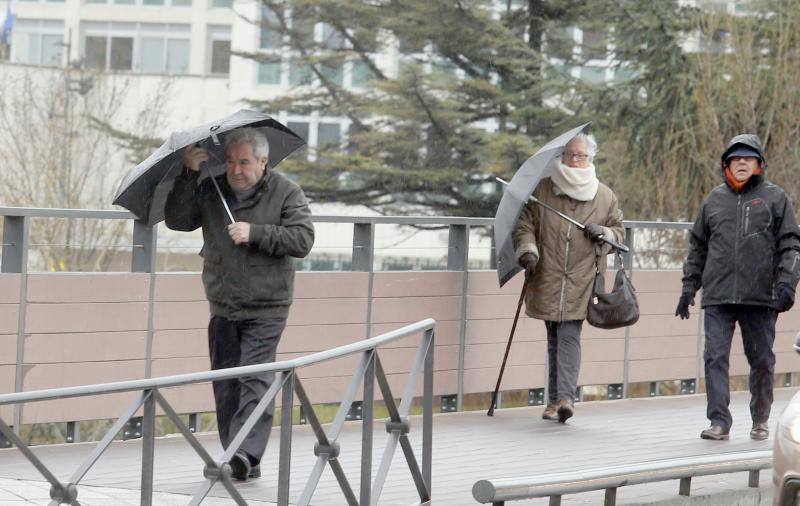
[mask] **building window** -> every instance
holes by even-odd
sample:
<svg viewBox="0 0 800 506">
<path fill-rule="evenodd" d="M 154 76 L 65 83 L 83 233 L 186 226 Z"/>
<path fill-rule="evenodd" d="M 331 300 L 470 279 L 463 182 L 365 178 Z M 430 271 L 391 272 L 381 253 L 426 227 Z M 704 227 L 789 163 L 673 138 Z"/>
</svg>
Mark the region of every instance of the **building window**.
<svg viewBox="0 0 800 506">
<path fill-rule="evenodd" d="M 343 34 L 327 23 L 322 23 L 322 40 L 321 42 L 323 46 L 329 49 L 343 49 L 345 46 L 345 38 Z"/>
<path fill-rule="evenodd" d="M 580 66 L 580 79 L 589 84 L 603 84 L 606 80 L 606 69 L 602 67 L 586 66 Z"/>
<path fill-rule="evenodd" d="M 64 48 L 64 26 L 62 21 L 16 19 L 12 36 L 12 52 L 11 57 L 12 61 L 37 65 L 61 66 L 63 62 Z"/>
<path fill-rule="evenodd" d="M 230 56 L 231 42 L 228 40 L 212 40 L 211 57 L 211 73 L 216 74 L 229 74 L 230 66 Z"/>
<path fill-rule="evenodd" d="M 290 61 L 289 84 L 292 86 L 311 85 L 313 76 L 311 68 L 307 64 L 301 63 L 294 59 Z"/>
<path fill-rule="evenodd" d="M 605 33 L 597 31 L 584 30 L 582 40 L 582 55 L 585 60 L 596 59 L 605 60 L 607 55 L 607 46 L 608 44 Z"/>
<path fill-rule="evenodd" d="M 321 64 L 320 68 L 320 72 L 323 77 L 328 81 L 333 84 L 339 86 L 343 86 L 343 64 L 339 62 L 332 62 L 325 64 Z"/>
<path fill-rule="evenodd" d="M 85 40 L 85 56 L 87 65 L 93 68 L 104 70 L 108 69 L 113 70 L 132 70 L 133 46 L 133 38 L 127 37 L 87 36 Z"/>
<path fill-rule="evenodd" d="M 91 67 L 106 70 L 134 71 L 148 73 L 184 74 L 188 72 L 190 44 L 189 35 L 189 25 L 174 25 L 147 23 L 119 23 L 85 22 L 84 27 L 84 55 L 86 63 Z"/>
<path fill-rule="evenodd" d="M 277 29 L 279 22 L 277 15 L 267 7 L 263 7 L 261 13 L 260 43 L 259 47 L 262 49 L 279 49 L 282 44 L 282 37 L 280 33 Z"/>
<path fill-rule="evenodd" d="M 307 142 L 309 141 L 309 134 L 310 126 L 308 122 L 289 121 L 286 126 L 296 134 Z"/>
<path fill-rule="evenodd" d="M 569 61 L 573 58 L 573 54 L 575 43 L 573 36 L 573 29 L 558 27 L 547 32 L 546 41 L 546 46 L 547 56 L 564 60 L 565 62 Z"/>
<path fill-rule="evenodd" d="M 169 39 L 167 42 L 167 59 L 166 72 L 170 74 L 183 74 L 188 73 L 188 69 L 190 42 L 188 39 Z"/>
<path fill-rule="evenodd" d="M 318 128 L 317 146 L 322 149 L 334 147 L 338 147 L 341 142 L 341 123 L 332 123 L 320 122 Z"/>
<path fill-rule="evenodd" d="M 214 8 L 231 8 L 234 1 L 230 0 L 212 0 L 211 3 L 211 7 Z"/>
<path fill-rule="evenodd" d="M 366 86 L 370 80 L 374 79 L 375 77 L 374 73 L 364 61 L 360 60 L 356 60 L 352 62 L 351 79 L 351 86 L 354 88 L 362 88 Z"/>
<path fill-rule="evenodd" d="M 188 7 L 192 6 L 192 0 L 83 0 L 87 4 L 107 4 L 112 3 L 118 5 L 131 5 L 154 6 Z M 55 0 L 45 0 L 48 1 L 57 1 Z"/>
<path fill-rule="evenodd" d="M 209 45 L 208 49 L 209 57 L 209 71 L 213 74 L 221 74 L 228 75 L 230 70 L 231 30 L 231 26 L 225 26 L 209 25 L 208 29 Z"/>
<path fill-rule="evenodd" d="M 281 62 L 263 62 L 259 63 L 258 72 L 258 84 L 281 85 Z"/>
<path fill-rule="evenodd" d="M 110 37 L 109 69 L 114 70 L 132 70 L 133 56 L 133 38 L 129 37 Z"/>
</svg>

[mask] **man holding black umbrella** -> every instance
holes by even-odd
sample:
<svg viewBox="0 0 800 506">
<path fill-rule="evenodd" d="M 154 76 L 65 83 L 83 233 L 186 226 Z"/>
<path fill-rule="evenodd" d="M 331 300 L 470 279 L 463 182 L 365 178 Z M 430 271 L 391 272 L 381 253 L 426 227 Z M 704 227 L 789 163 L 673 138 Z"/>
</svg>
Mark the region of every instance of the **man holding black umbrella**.
<svg viewBox="0 0 800 506">
<path fill-rule="evenodd" d="M 701 439 L 728 440 L 732 421 L 729 405 L 729 360 L 733 333 L 737 321 L 741 329 L 745 355 L 750 366 L 749 386 L 751 394 L 750 411 L 753 424 L 750 433 L 752 440 L 768 439 L 768 420 L 773 399 L 773 381 L 775 358 L 773 351 L 777 313 L 789 310 L 794 303 L 795 290 L 800 274 L 800 235 L 792 204 L 782 189 L 764 178 L 766 163 L 760 138 L 752 134 L 741 134 L 732 138 L 721 157 L 723 183 L 712 190 L 703 203 L 690 234 L 690 249 L 683 268 L 682 292 L 674 315 L 689 319 L 689 306 L 694 304 L 694 295 L 702 287 L 702 305 L 704 309 L 705 345 L 704 357 L 707 398 L 707 415 L 711 425 L 701 432 Z"/>
<path fill-rule="evenodd" d="M 265 136 L 255 128 L 239 128 L 224 135 L 226 159 L 226 174 L 216 178 L 218 190 L 211 177 L 199 182 L 201 165 L 209 162 L 210 152 L 198 146 L 189 146 L 184 153 L 184 170 L 176 179 L 165 205 L 165 222 L 173 230 L 190 231 L 202 227 L 204 244 L 201 255 L 204 259 L 202 278 L 211 313 L 208 329 L 209 347 L 212 368 L 217 369 L 273 362 L 279 340 L 285 327 L 293 292 L 294 258 L 306 257 L 314 243 L 314 230 L 306 197 L 300 187 L 280 174 L 268 169 L 269 144 Z M 216 381 L 213 386 L 221 442 L 226 449 L 274 380 L 272 375 Z M 260 476 L 260 463 L 271 429 L 274 409 L 272 404 L 260 418 L 230 461 L 233 478 L 241 480 Z M 226 206 L 236 221 L 230 224 Z"/>
</svg>

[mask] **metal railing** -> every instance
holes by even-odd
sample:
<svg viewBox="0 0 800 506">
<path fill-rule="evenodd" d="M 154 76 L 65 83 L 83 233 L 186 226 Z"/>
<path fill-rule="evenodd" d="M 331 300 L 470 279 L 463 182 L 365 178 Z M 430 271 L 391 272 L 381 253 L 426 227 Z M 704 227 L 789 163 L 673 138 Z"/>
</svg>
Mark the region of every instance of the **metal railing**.
<svg viewBox="0 0 800 506">
<path fill-rule="evenodd" d="M 144 377 L 150 377 L 153 358 L 154 277 L 158 247 L 158 226 L 148 227 L 127 211 L 0 207 L 0 217 L 4 222 L 1 273 L 22 273 L 20 285 L 16 356 L 15 391 L 23 391 L 25 326 L 27 295 L 28 254 L 30 249 L 30 223 L 32 219 L 51 219 L 55 218 L 80 219 L 133 220 L 133 243 L 131 247 L 131 272 L 150 273 L 151 277 L 148 310 Z M 461 303 L 458 334 L 458 360 L 455 410 L 463 410 L 468 293 L 469 287 L 469 273 L 470 237 L 471 229 L 491 227 L 494 220 L 490 218 L 403 216 L 381 216 L 363 217 L 341 216 L 313 216 L 314 223 L 349 223 L 353 225 L 351 271 L 367 272 L 368 281 L 366 298 L 365 337 L 372 336 L 373 316 L 373 298 L 375 251 L 375 230 L 377 225 L 407 225 L 448 227 L 446 271 L 460 271 L 462 279 Z M 636 255 L 641 253 L 634 248 L 636 233 L 646 230 L 688 229 L 692 224 L 681 222 L 625 221 L 626 236 L 625 243 L 631 250 L 622 256 L 625 268 L 634 270 Z M 628 379 L 630 327 L 626 327 L 624 334 L 625 342 L 620 396 L 628 397 Z M 699 318 L 696 335 L 697 347 L 697 364 L 695 377 L 687 380 L 697 385 L 701 376 L 702 356 L 700 346 L 702 339 L 702 329 Z M 17 408 L 14 419 L 14 429 L 18 434 L 22 423 L 21 413 Z M 502 407 L 502 395 L 496 406 Z M 680 378 L 663 378 L 673 380 Z"/>
<path fill-rule="evenodd" d="M 679 479 L 679 495 L 690 496 L 692 477 L 741 472 L 749 472 L 748 487 L 758 488 L 760 471 L 772 467 L 772 452 L 768 450 L 738 452 L 680 458 L 581 471 L 548 474 L 531 477 L 480 480 L 473 485 L 472 491 L 474 499 L 480 503 L 490 503 L 495 506 L 504 506 L 505 502 L 545 497 L 550 497 L 550 506 L 560 506 L 562 495 L 601 490 L 605 490 L 604 506 L 615 506 L 617 489 L 623 486 Z"/>
<path fill-rule="evenodd" d="M 248 504 L 231 482 L 230 461 L 258 419 L 281 391 L 280 441 L 277 504 L 289 505 L 292 422 L 294 395 L 298 398 L 317 439 L 314 449 L 317 461 L 296 504 L 309 505 L 326 464 L 331 466 L 347 503 L 351 505 L 375 505 L 379 499 L 398 443 L 404 454 L 421 503 L 431 501 L 434 321 L 427 319 L 375 337 L 288 361 L 156 378 L 5 394 L 0 395 L 0 405 L 126 392 L 138 392 L 137 397 L 124 411 L 66 483 L 60 481 L 0 417 L 0 432 L 13 443 L 50 484 L 51 505 L 78 504 L 78 484 L 111 444 L 116 435 L 139 409 L 143 407 L 142 438 L 141 505 L 151 505 L 153 492 L 156 403 L 160 407 L 204 462 L 203 478 L 192 498 L 190 505 L 200 504 L 216 482 L 220 481 L 238 505 Z M 261 374 L 275 372 L 275 380 L 223 454 L 218 460 L 210 455 L 159 391 L 165 388 Z M 361 358 L 344 393 L 334 420 L 326 432 L 317 418 L 296 369 L 360 353 Z M 357 497 L 338 459 L 341 450 L 337 439 L 362 382 L 363 392 L 360 491 Z M 396 403 L 378 354 L 378 347 L 417 333 L 423 334 L 407 378 L 400 404 Z M 372 477 L 374 388 L 376 380 L 389 415 L 386 426 L 389 437 L 376 474 Z M 408 437 L 410 430 L 409 413 L 421 372 L 423 377 L 422 453 L 420 466 Z"/>
</svg>

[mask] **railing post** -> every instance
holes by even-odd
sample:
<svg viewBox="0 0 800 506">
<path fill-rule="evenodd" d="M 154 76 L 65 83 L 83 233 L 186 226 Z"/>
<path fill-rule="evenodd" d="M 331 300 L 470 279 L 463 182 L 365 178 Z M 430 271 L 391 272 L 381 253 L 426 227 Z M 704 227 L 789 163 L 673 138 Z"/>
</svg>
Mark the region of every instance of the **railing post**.
<svg viewBox="0 0 800 506">
<path fill-rule="evenodd" d="M 154 331 L 154 306 L 156 277 L 157 231 L 157 226 L 151 227 L 139 220 L 134 220 L 134 244 L 132 252 L 131 272 L 137 272 L 150 273 L 149 280 L 147 318 L 147 325 L 145 359 L 145 377 L 149 378 L 152 374 L 152 363 Z"/>
<path fill-rule="evenodd" d="M 605 490 L 604 501 L 604 506 L 615 506 L 616 504 L 617 488 L 609 488 Z"/>
<path fill-rule="evenodd" d="M 27 262 L 29 242 L 29 217 L 25 216 L 4 216 L 2 259 L 0 269 L 4 273 L 21 273 L 27 271 Z"/>
<path fill-rule="evenodd" d="M 629 363 L 630 341 L 630 326 L 624 327 L 624 346 L 623 369 L 622 394 L 622 399 L 628 398 L 629 382 Z M 630 249 L 623 257 L 623 266 L 629 273 L 631 280 L 633 279 L 633 269 L 634 263 L 633 258 L 635 253 L 634 248 L 634 229 L 626 226 L 624 243 Z"/>
<path fill-rule="evenodd" d="M 142 458 L 141 487 L 140 504 L 143 506 L 152 506 L 153 485 L 155 428 L 155 402 L 156 402 L 154 390 L 150 390 L 146 392 L 147 396 L 143 406 L 142 437 Z"/>
<path fill-rule="evenodd" d="M 295 370 L 290 370 L 283 373 L 286 375 L 282 389 L 281 410 L 280 438 L 277 505 L 281 506 L 288 506 L 290 490 L 291 460 L 292 422 L 295 381 Z"/>
<path fill-rule="evenodd" d="M 433 499 L 429 496 L 432 494 L 432 435 L 434 379 L 434 360 L 435 338 L 434 329 L 429 329 L 424 333 L 424 338 L 428 347 L 424 362 L 423 409 L 422 459 L 422 475 L 426 485 L 429 495 L 428 499 Z"/>
<path fill-rule="evenodd" d="M 691 482 L 692 478 L 690 477 L 680 478 L 679 487 L 679 495 L 684 496 L 690 496 L 691 492 Z"/>
<path fill-rule="evenodd" d="M 360 505 L 371 505 L 372 469 L 373 439 L 374 409 L 375 357 L 376 349 L 370 353 L 369 361 L 366 368 L 363 379 L 362 435 L 361 466 L 360 491 Z"/>
<path fill-rule="evenodd" d="M 366 320 L 366 338 L 371 337 L 372 310 L 374 275 L 374 223 L 354 223 L 353 237 L 352 260 L 352 271 L 368 272 L 368 278 L 367 309 Z"/>
<path fill-rule="evenodd" d="M 469 230 L 467 225 L 449 224 L 448 244 L 447 265 L 447 270 L 451 271 L 466 270 L 468 258 L 468 232 Z"/>
<path fill-rule="evenodd" d="M 3 273 L 20 273 L 18 322 L 17 329 L 15 375 L 15 392 L 23 391 L 24 367 L 24 349 L 27 296 L 28 268 L 28 258 L 30 239 L 30 218 L 26 216 L 6 216 L 4 220 L 2 258 L 0 268 Z M 22 404 L 15 404 L 13 410 L 13 431 L 19 435 L 22 422 Z"/>
<path fill-rule="evenodd" d="M 157 225 L 152 227 L 139 220 L 134 220 L 131 272 L 154 272 L 156 268 L 157 234 Z"/>
<path fill-rule="evenodd" d="M 464 383 L 467 307 L 469 271 L 468 267 L 469 247 L 469 236 L 470 230 L 468 225 L 449 225 L 447 270 L 452 271 L 462 270 L 461 306 L 459 328 L 459 348 L 457 377 L 456 410 L 460 412 L 463 408 Z"/>
</svg>

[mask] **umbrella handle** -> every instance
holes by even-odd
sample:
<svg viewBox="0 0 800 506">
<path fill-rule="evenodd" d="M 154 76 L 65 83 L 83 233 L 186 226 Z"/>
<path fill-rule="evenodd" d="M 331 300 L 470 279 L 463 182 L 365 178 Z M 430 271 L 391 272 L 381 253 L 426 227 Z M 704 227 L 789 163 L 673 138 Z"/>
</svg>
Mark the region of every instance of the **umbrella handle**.
<svg viewBox="0 0 800 506">
<path fill-rule="evenodd" d="M 619 251 L 625 252 L 626 253 L 630 251 L 629 247 L 623 244 L 617 242 L 613 240 L 605 238 L 604 236 L 600 236 L 599 239 Z"/>
</svg>

